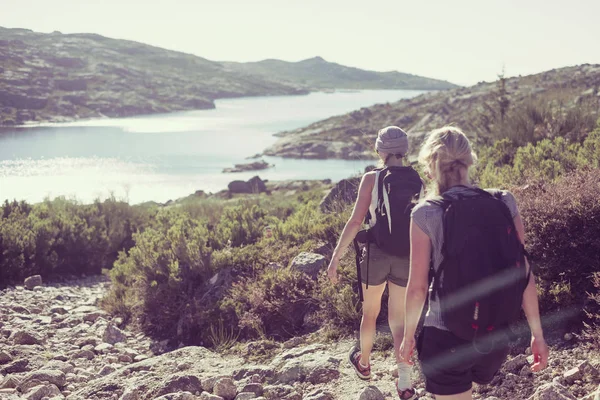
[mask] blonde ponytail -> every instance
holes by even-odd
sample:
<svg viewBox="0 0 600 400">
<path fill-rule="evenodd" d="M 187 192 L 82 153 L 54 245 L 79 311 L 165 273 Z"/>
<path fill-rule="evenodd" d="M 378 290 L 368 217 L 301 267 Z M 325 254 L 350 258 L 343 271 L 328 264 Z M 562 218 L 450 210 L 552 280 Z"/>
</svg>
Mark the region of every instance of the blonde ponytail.
<svg viewBox="0 0 600 400">
<path fill-rule="evenodd" d="M 460 129 L 449 126 L 445 126 L 430 133 L 419 153 L 419 162 L 433 178 L 433 186 L 429 192 L 435 196 L 443 193 L 453 186 L 461 184 L 465 184 L 469 182 L 468 173 L 469 167 L 474 164 L 477 158 L 475 154 L 472 150 L 470 142 L 466 136 Z"/>
</svg>

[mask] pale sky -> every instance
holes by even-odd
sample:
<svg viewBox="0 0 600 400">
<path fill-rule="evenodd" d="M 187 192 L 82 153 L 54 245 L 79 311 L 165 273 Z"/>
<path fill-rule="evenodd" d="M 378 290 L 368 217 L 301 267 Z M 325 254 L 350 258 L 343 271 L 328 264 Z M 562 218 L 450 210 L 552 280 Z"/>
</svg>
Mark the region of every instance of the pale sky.
<svg viewBox="0 0 600 400">
<path fill-rule="evenodd" d="M 60 31 L 64 33 L 91 32 L 114 38 L 130 39 L 170 49 L 191 53 L 216 61 L 255 61 L 271 58 L 294 61 L 317 56 L 345 65 L 380 71 L 396 70 L 446 80 L 465 85 L 494 80 L 504 64 L 507 76 L 531 74 L 545 70 L 584 63 L 600 63 L 600 0 L 453 0 L 301 0 L 0 0 L 0 26 L 26 28 L 41 32 Z"/>
</svg>

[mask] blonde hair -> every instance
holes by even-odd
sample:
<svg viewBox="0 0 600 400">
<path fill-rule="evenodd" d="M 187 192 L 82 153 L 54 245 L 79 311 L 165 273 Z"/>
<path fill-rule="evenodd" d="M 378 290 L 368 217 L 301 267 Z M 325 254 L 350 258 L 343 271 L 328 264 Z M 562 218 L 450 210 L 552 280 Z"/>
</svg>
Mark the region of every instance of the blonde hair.
<svg viewBox="0 0 600 400">
<path fill-rule="evenodd" d="M 474 164 L 477 159 L 476 155 L 473 151 L 469 140 L 461 130 L 455 127 L 449 126 L 445 126 L 431 132 L 428 136 L 420 151 L 418 159 L 420 164 L 424 167 L 425 171 L 431 175 L 433 179 L 433 186 L 429 192 L 435 196 L 443 193 L 453 186 L 469 182 L 468 171 L 470 166 Z"/>
</svg>

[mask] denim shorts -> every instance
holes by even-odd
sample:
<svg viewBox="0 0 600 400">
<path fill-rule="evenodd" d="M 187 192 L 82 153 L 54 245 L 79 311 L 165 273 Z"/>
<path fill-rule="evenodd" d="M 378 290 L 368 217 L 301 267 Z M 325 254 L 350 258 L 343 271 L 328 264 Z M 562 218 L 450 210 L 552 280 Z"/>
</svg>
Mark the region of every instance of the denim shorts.
<svg viewBox="0 0 600 400">
<path fill-rule="evenodd" d="M 403 287 L 407 286 L 410 262 L 408 257 L 400 257 L 388 254 L 382 250 L 375 244 L 371 242 L 370 246 L 365 245 L 360 262 L 362 282 L 369 285 L 379 285 L 388 281 Z M 367 274 L 367 247 L 369 247 L 369 265 Z"/>
<path fill-rule="evenodd" d="M 471 389 L 473 382 L 480 384 L 486 384 L 490 383 L 508 355 L 508 340 L 504 337 L 486 346 L 477 346 L 474 342 L 462 340 L 450 332 L 436 328 L 425 326 L 419 337 L 417 343 L 417 349 L 422 371 L 425 377 L 427 391 L 436 395 L 453 395 L 463 393 Z M 485 347 L 485 351 L 481 350 Z"/>
</svg>

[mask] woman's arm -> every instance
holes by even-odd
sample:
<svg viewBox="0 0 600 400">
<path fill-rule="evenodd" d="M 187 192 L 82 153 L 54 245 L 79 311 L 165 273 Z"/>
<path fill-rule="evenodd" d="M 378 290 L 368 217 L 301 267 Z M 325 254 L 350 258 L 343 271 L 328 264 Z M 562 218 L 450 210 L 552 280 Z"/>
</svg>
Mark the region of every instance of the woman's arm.
<svg viewBox="0 0 600 400">
<path fill-rule="evenodd" d="M 418 323 L 425 303 L 428 290 L 429 276 L 429 271 L 431 252 L 431 243 L 430 239 L 417 224 L 411 221 L 410 235 L 411 249 L 409 278 L 406 293 L 406 306 L 404 334 L 403 342 L 400 348 L 400 359 L 412 365 L 410 358 L 415 346 L 415 335 Z"/>
<path fill-rule="evenodd" d="M 549 352 L 547 345 L 544 338 L 539 309 L 539 305 L 534 273 L 531 272 L 528 284 L 523 295 L 522 307 L 528 322 L 532 334 L 531 347 L 534 358 L 534 363 L 531 367 L 533 371 L 538 371 L 544 369 L 547 364 Z M 520 215 L 514 217 L 515 227 L 522 243 L 525 244 L 525 238 L 524 225 Z M 530 268 L 528 261 L 527 268 Z"/>
<path fill-rule="evenodd" d="M 340 260 L 346 252 L 349 246 L 362 226 L 365 217 L 369 208 L 371 201 L 371 194 L 375 180 L 376 173 L 372 172 L 364 175 L 361 181 L 356 202 L 353 211 L 342 232 L 337 245 L 333 253 L 331 261 L 328 268 L 328 275 L 334 284 L 337 280 L 337 266 Z"/>
</svg>

